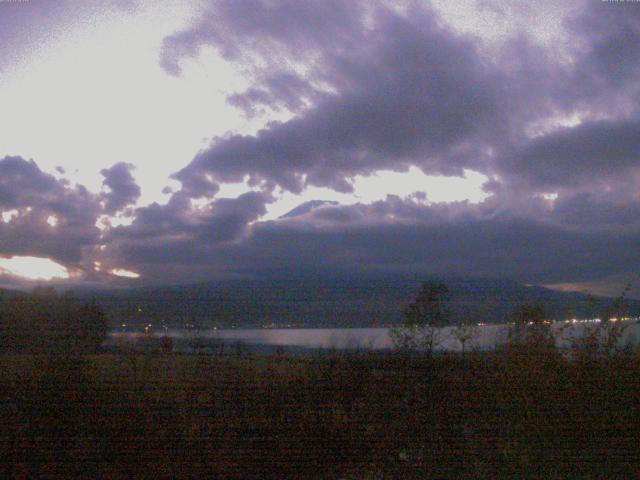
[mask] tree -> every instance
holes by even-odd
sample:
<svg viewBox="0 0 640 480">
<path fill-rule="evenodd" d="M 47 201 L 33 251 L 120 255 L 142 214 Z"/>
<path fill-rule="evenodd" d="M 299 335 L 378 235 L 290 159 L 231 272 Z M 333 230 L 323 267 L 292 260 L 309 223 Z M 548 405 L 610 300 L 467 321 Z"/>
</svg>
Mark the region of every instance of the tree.
<svg viewBox="0 0 640 480">
<path fill-rule="evenodd" d="M 494 309 L 495 299 L 485 299 L 484 304 L 465 303 L 462 307 L 462 311 L 459 313 L 455 322 L 455 328 L 453 334 L 460 343 L 462 355 L 464 356 L 468 342 L 472 342 L 481 336 L 481 332 L 479 325 L 486 322 L 492 315 L 492 307 Z"/>
<path fill-rule="evenodd" d="M 631 288 L 631 284 L 627 284 L 620 295 L 614 299 L 611 303 L 600 308 L 599 321 L 591 325 L 584 324 L 580 335 L 576 336 L 575 335 L 568 339 L 572 346 L 575 352 L 587 358 L 591 356 L 602 355 L 609 356 L 617 352 L 621 349 L 621 343 L 627 326 L 623 321 L 629 316 L 628 309 L 627 295 Z M 592 297 L 590 297 L 591 311 L 597 308 L 596 300 Z"/>
<path fill-rule="evenodd" d="M 440 342 L 440 328 L 450 324 L 451 314 L 448 304 L 448 298 L 449 290 L 446 284 L 442 282 L 424 282 L 415 300 L 403 310 L 404 321 L 402 326 L 394 328 L 390 331 L 390 335 L 396 348 L 407 351 L 423 351 L 429 355 L 431 355 Z"/>
<path fill-rule="evenodd" d="M 624 288 L 621 294 L 613 301 L 612 305 L 605 309 L 600 316 L 600 333 L 602 348 L 605 354 L 610 355 L 618 350 L 623 336 L 627 326 L 623 322 L 628 316 L 628 305 L 626 297 L 631 288 L 631 284 L 629 282 Z"/>
<path fill-rule="evenodd" d="M 536 303 L 521 303 L 513 312 L 511 318 L 511 326 L 509 334 L 511 347 L 525 347 L 528 349 L 538 349 L 551 347 L 555 340 L 551 334 L 550 323 L 547 318 L 547 313 L 545 308 L 542 304 Z"/>
<path fill-rule="evenodd" d="M 461 352 L 464 357 L 466 344 L 469 341 L 474 340 L 479 334 L 477 323 L 472 316 L 465 316 L 460 323 L 456 326 L 454 331 L 454 335 L 461 345 Z"/>
</svg>

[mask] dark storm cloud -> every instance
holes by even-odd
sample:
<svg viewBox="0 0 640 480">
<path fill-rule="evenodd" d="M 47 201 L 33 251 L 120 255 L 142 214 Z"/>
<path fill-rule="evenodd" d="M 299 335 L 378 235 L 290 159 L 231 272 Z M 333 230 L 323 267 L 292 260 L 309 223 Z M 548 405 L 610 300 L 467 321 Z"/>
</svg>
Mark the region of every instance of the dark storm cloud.
<svg viewBox="0 0 640 480">
<path fill-rule="evenodd" d="M 418 9 L 405 16 L 380 6 L 369 9 L 351 7 L 349 22 L 344 19 L 344 8 L 328 9 L 321 3 L 301 2 L 310 10 L 321 10 L 309 27 L 312 32 L 306 41 L 296 41 L 305 23 L 278 3 L 256 2 L 267 11 L 263 26 L 258 18 L 247 23 L 231 17 L 227 21 L 206 23 L 208 35 L 202 33 L 202 26 L 169 39 L 167 50 L 175 50 L 178 44 L 191 53 L 202 43 L 212 43 L 225 53 L 232 38 L 244 38 L 226 54 L 241 59 L 255 55 L 265 58 L 273 70 L 259 73 L 256 86 L 246 92 L 231 96 L 230 101 L 247 111 L 268 104 L 277 107 L 282 103 L 302 113 L 288 122 L 270 124 L 254 136 L 232 135 L 214 140 L 210 148 L 199 153 L 192 163 L 176 175 L 192 195 L 206 193 L 202 180 L 207 174 L 219 182 L 240 181 L 248 174 L 256 181 L 263 180 L 297 193 L 307 185 L 327 186 L 340 191 L 351 191 L 349 178 L 381 169 L 404 170 L 413 163 L 434 174 L 461 174 L 463 168 L 477 166 L 483 144 L 480 139 L 488 123 L 497 129 L 500 122 L 498 95 L 500 82 L 478 56 L 472 39 L 460 37 L 441 25 L 431 11 Z M 317 57 L 309 75 L 295 74 L 294 70 L 283 72 L 279 58 L 288 54 L 293 45 L 301 53 L 294 57 L 304 59 L 305 55 Z M 224 18 L 237 12 L 223 3 L 219 14 Z M 295 101 L 306 96 L 312 99 L 312 105 L 305 108 Z M 317 83 L 329 85 L 331 91 L 315 89 Z M 292 30 L 279 28 L 280 23 L 295 25 Z M 272 48 L 265 52 L 264 42 Z"/>
<path fill-rule="evenodd" d="M 190 27 L 165 39 L 161 63 L 168 72 L 175 74 L 180 72 L 179 62 L 183 57 L 196 55 L 203 46 L 215 45 L 224 57 L 231 60 L 247 60 L 247 55 L 254 53 L 275 61 L 292 56 L 300 58 L 319 48 L 337 49 L 349 47 L 353 40 L 353 32 L 357 31 L 364 8 L 363 3 L 359 1 L 345 2 L 341 0 L 312 0 L 308 1 L 286 0 L 275 2 L 260 0 L 249 0 L 241 2 L 226 0 L 211 2 L 209 9 Z"/>
<path fill-rule="evenodd" d="M 640 200 L 634 188 L 637 180 L 629 183 L 629 187 L 606 191 L 584 192 L 560 197 L 555 203 L 553 210 L 553 217 L 560 223 L 566 225 L 578 225 L 595 230 L 610 230 L 614 232 L 619 232 L 637 229 L 640 225 Z"/>
<path fill-rule="evenodd" d="M 47 252 L 55 258 L 77 261 L 84 247 L 107 265 L 139 271 L 145 281 L 192 281 L 260 269 L 321 267 L 410 269 L 427 273 L 512 277 L 528 282 L 560 282 L 586 280 L 627 271 L 640 261 L 640 202 L 636 186 L 640 176 L 640 60 L 639 5 L 578 1 L 562 24 L 570 45 L 567 53 L 523 31 L 502 40 L 498 48 L 486 49 L 481 39 L 453 31 L 427 5 L 412 3 L 403 11 L 381 2 L 220 0 L 211 4 L 191 26 L 165 39 L 161 63 L 170 74 L 179 75 L 181 62 L 210 45 L 239 68 L 249 81 L 248 89 L 229 93 L 228 102 L 252 117 L 288 110 L 292 118 L 267 124 L 253 136 L 230 133 L 215 139 L 175 176 L 183 185 L 166 203 L 132 208 L 140 193 L 125 163 L 103 171 L 109 192 L 96 196 L 40 171 L 34 163 L 11 157 L 0 162 L 0 205 L 3 209 L 32 207 L 32 212 L 0 226 L 0 254 L 18 250 Z M 353 178 L 383 169 L 405 171 L 413 164 L 429 174 L 461 175 L 467 167 L 490 177 L 484 189 L 492 195 L 479 205 L 466 202 L 427 204 L 424 193 L 349 206 L 324 204 L 275 221 L 260 221 L 276 187 L 299 193 L 309 184 L 350 192 Z M 97 216 L 130 207 L 133 224 L 110 228 L 100 237 L 94 226 Z M 262 188 L 234 198 L 218 198 L 220 183 L 244 181 L 248 176 L 250 185 Z M 52 230 L 44 220 L 52 212 L 77 230 Z"/>
<path fill-rule="evenodd" d="M 632 187 L 638 176 L 638 64 L 638 10 L 597 2 L 577 2 L 562 25 L 572 40 L 568 56 L 521 31 L 488 56 L 479 39 L 454 33 L 427 7 L 411 4 L 403 14 L 381 3 L 337 2 L 216 1 L 193 26 L 166 39 L 162 63 L 169 73 L 179 74 L 181 60 L 213 45 L 223 56 L 241 66 L 253 83 L 246 91 L 232 93 L 227 100 L 250 116 L 284 108 L 295 114 L 289 121 L 270 123 L 255 135 L 230 134 L 216 139 L 176 176 L 184 185 L 174 198 L 210 196 L 218 192 L 218 183 L 242 181 L 248 175 L 253 183 L 299 192 L 307 185 L 327 186 L 340 191 L 350 191 L 352 177 L 382 169 L 403 170 L 414 164 L 431 174 L 459 175 L 468 167 L 490 176 L 485 188 L 493 195 L 481 204 L 462 203 L 426 205 L 423 197 L 391 197 L 371 205 L 321 206 L 299 216 L 250 225 L 250 216 L 226 228 L 233 232 L 242 223 L 242 241 L 222 242 L 203 234 L 205 221 L 194 213 L 169 221 L 171 236 L 157 235 L 143 242 L 138 235 L 113 245 L 113 251 L 146 272 L 175 271 L 206 276 L 241 269 L 330 265 L 357 268 L 380 265 L 391 268 L 417 268 L 425 271 L 559 280 L 615 273 L 637 261 L 639 200 Z M 133 228 L 152 229 L 154 223 L 145 219 L 142 211 Z M 562 127 L 575 115 L 581 120 L 575 127 Z M 556 200 L 541 194 L 558 192 Z"/>
<path fill-rule="evenodd" d="M 249 223 L 258 219 L 266 213 L 265 203 L 272 201 L 271 195 L 260 192 L 249 192 L 234 198 L 224 198 L 218 199 L 211 204 L 210 211 L 202 218 L 201 223 L 195 232 L 197 241 L 209 244 L 215 244 L 239 239 L 244 233 Z"/>
<path fill-rule="evenodd" d="M 33 160 L 28 161 L 18 157 L 6 157 L 0 160 L 0 211 L 6 212 L 17 211 L 17 215 L 8 222 L 0 221 L 0 255 L 5 256 L 19 255 L 44 256 L 69 264 L 79 262 L 82 258 L 82 250 L 95 244 L 98 240 L 100 231 L 94 226 L 100 211 L 98 198 L 81 186 L 70 187 L 65 180 L 60 180 L 40 170 Z M 52 226 L 47 221 L 51 217 L 55 217 L 56 225 Z"/>
<path fill-rule="evenodd" d="M 104 177 L 103 186 L 107 187 L 108 191 L 102 195 L 105 205 L 105 212 L 112 214 L 123 209 L 123 208 L 136 202 L 140 196 L 140 188 L 130 172 L 136 167 L 130 164 L 120 162 L 108 169 L 104 169 L 100 172 Z"/>
<path fill-rule="evenodd" d="M 621 2 L 615 5 L 595 1 L 589 2 L 583 11 L 566 21 L 567 28 L 578 36 L 577 48 L 580 55 L 576 70 L 582 81 L 575 85 L 579 90 L 583 85 L 591 89 L 596 88 L 600 85 L 613 88 L 613 94 L 632 83 L 635 89 L 639 88 L 636 82 L 640 69 L 640 9 L 632 2 Z"/>
<path fill-rule="evenodd" d="M 468 218 L 463 221 L 433 221 L 425 223 L 402 224 L 398 222 L 329 229 L 298 228 L 273 225 L 267 225 L 254 233 L 243 257 L 249 266 L 260 265 L 266 268 L 276 265 L 294 268 L 298 266 L 319 267 L 328 265 L 356 269 L 366 266 L 375 266 L 393 269 L 408 269 L 439 274 L 450 274 L 511 277 L 526 281 L 539 281 L 549 278 L 564 279 L 595 276 L 625 270 L 640 259 L 637 248 L 640 244 L 639 232 L 624 234 L 617 232 L 583 232 L 529 219 L 497 218 L 480 218 L 473 220 Z"/>
<path fill-rule="evenodd" d="M 213 194 L 218 182 L 240 181 L 247 175 L 298 193 L 307 185 L 327 186 L 343 192 L 351 189 L 350 178 L 382 169 L 403 170 L 414 164 L 431 174 L 461 175 L 463 167 L 500 177 L 524 195 L 537 194 L 539 188 L 578 189 L 591 187 L 589 180 L 596 175 L 598 183 L 614 183 L 636 159 L 633 137 L 637 126 L 633 113 L 639 100 L 640 36 L 639 10 L 635 4 L 614 5 L 603 2 L 577 2 L 563 23 L 566 35 L 571 35 L 570 62 L 552 45 L 546 45 L 522 32 L 506 40 L 491 58 L 477 49 L 482 40 L 452 32 L 430 8 L 413 4 L 402 14 L 380 3 L 329 5 L 324 2 L 271 2 L 252 0 L 251 5 L 216 1 L 194 26 L 165 39 L 163 64 L 175 74 L 182 57 L 195 55 L 204 44 L 216 47 L 224 56 L 243 65 L 255 82 L 248 90 L 230 95 L 229 102 L 251 115 L 267 109 L 287 108 L 297 116 L 283 123 L 271 123 L 255 135 L 229 135 L 216 139 L 176 176 L 191 195 Z M 584 124 L 564 129 L 553 125 L 557 120 L 579 114 Z"/>
<path fill-rule="evenodd" d="M 266 204 L 273 200 L 270 194 L 252 191 L 235 198 L 219 198 L 200 208 L 192 207 L 190 199 L 180 192 L 173 195 L 166 205 L 153 204 L 136 209 L 134 222 L 130 226 L 114 228 L 108 237 L 108 241 L 140 244 L 148 241 L 157 244 L 164 242 L 173 242 L 177 239 L 183 243 L 192 245 L 187 249 L 194 249 L 198 245 L 215 245 L 221 243 L 240 240 L 246 232 L 248 224 L 257 220 L 266 213 Z"/>
<path fill-rule="evenodd" d="M 191 228 L 193 222 L 189 219 L 193 213 L 189 197 L 180 193 L 172 195 L 169 201 L 166 205 L 161 205 L 155 202 L 147 206 L 137 208 L 135 211 L 135 217 L 131 226 L 119 227 L 112 230 L 112 236 L 126 238 L 136 238 L 143 239 L 157 237 L 161 238 L 168 235 L 177 235 Z"/>
<path fill-rule="evenodd" d="M 163 243 L 135 242 L 120 245 L 119 255 L 151 278 L 157 278 L 170 272 L 183 272 L 187 280 L 192 274 L 204 278 L 236 271 L 257 271 L 278 268 L 316 268 L 335 267 L 357 270 L 371 268 L 380 268 L 430 273 L 511 277 L 526 281 L 565 281 L 569 279 L 586 279 L 625 270 L 640 259 L 640 228 L 623 231 L 610 229 L 597 231 L 558 224 L 551 217 L 538 220 L 503 214 L 496 215 L 489 206 L 464 203 L 431 206 L 421 205 L 414 201 L 393 198 L 372 205 L 338 206 L 323 206 L 301 217 L 253 224 L 250 237 L 241 242 L 214 245 L 179 237 Z"/>
<path fill-rule="evenodd" d="M 33 160 L 27 161 L 19 157 L 14 157 L 8 156 L 0 160 L 0 205 L 6 209 L 12 209 L 18 207 L 26 206 L 32 203 L 39 204 L 44 204 L 48 203 L 49 195 L 53 192 L 58 193 L 60 189 L 59 182 L 52 176 L 42 172 Z"/>
<path fill-rule="evenodd" d="M 0 71 L 13 64 L 19 63 L 41 48 L 45 44 L 61 35 L 71 27 L 84 24 L 93 17 L 98 17 L 114 10 L 132 10 L 136 4 L 136 0 L 87 0 L 80 2 L 72 0 L 5 0 L 0 2 Z"/>
<path fill-rule="evenodd" d="M 504 100 L 511 105 L 508 111 L 510 135 L 490 144 L 496 153 L 487 172 L 500 178 L 487 187 L 490 192 L 509 191 L 511 195 L 502 195 L 512 203 L 515 193 L 525 201 L 542 192 L 560 192 L 574 200 L 573 211 L 577 210 L 576 199 L 590 199 L 589 207 L 601 211 L 625 211 L 634 201 L 634 186 L 640 174 L 640 112 L 638 108 L 640 96 L 640 11 L 637 4 L 608 2 L 583 2 L 564 20 L 565 33 L 571 39 L 570 60 L 554 58 L 551 47 L 513 40 L 507 46 L 507 51 L 516 44 L 527 60 L 523 73 L 529 70 L 531 75 L 520 75 L 527 89 L 511 86 Z M 617 191 L 617 195 L 628 197 L 611 205 L 605 202 L 600 208 L 592 202 L 595 198 L 605 201 L 600 192 Z M 597 223 L 603 215 L 586 215 Z M 563 120 L 569 120 L 577 125 L 563 127 Z M 520 69 L 524 64 L 515 60 Z M 507 59 L 517 58 L 510 54 Z"/>
<path fill-rule="evenodd" d="M 576 187 L 595 189 L 615 186 L 630 175 L 637 177 L 640 173 L 640 120 L 587 122 L 575 127 L 560 129 L 532 140 L 519 151 L 510 152 L 501 159 L 500 171 L 508 175 L 513 183 L 532 190 L 541 189 L 558 189 Z"/>
<path fill-rule="evenodd" d="M 252 87 L 243 92 L 233 94 L 228 97 L 228 103 L 243 111 L 247 117 L 252 117 L 258 114 L 263 114 L 269 109 L 279 111 L 283 108 L 293 112 L 303 112 L 307 106 L 307 102 L 320 100 L 321 94 L 310 83 L 297 75 L 285 71 L 268 76 L 260 86 Z"/>
<path fill-rule="evenodd" d="M 60 1 L 42 1 L 14 2 L 0 2 L 0 67 L 4 67 L 11 63 L 20 61 L 23 57 L 32 53 L 44 39 L 48 35 L 59 34 L 68 19 L 68 12 L 69 2 L 64 0 Z"/>
</svg>

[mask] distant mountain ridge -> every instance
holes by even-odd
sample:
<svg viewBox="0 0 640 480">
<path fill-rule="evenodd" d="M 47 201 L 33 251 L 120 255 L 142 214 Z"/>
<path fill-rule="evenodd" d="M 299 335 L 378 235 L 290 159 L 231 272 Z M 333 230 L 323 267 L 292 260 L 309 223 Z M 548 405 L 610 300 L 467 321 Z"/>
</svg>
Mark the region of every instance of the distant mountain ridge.
<svg viewBox="0 0 640 480">
<path fill-rule="evenodd" d="M 272 274 L 268 278 L 204 283 L 183 286 L 149 287 L 118 291 L 80 292 L 81 297 L 90 297 L 100 303 L 114 321 L 135 324 L 145 322 L 162 323 L 168 327 L 181 327 L 188 323 L 202 326 L 237 327 L 287 326 L 310 327 L 364 327 L 387 326 L 402 322 L 402 310 L 415 296 L 424 278 L 413 275 L 382 274 L 378 275 L 284 275 Z M 544 287 L 528 286 L 510 280 L 488 279 L 444 279 L 450 290 L 450 305 L 454 318 L 469 317 L 485 323 L 500 323 L 508 320 L 512 311 L 522 302 L 536 302 L 544 304 L 551 319 L 594 318 L 613 302 L 613 298 L 593 297 L 580 293 L 555 291 Z M 640 315 L 640 301 L 628 300 L 629 314 Z"/>
<path fill-rule="evenodd" d="M 325 200 L 311 200 L 303 203 L 291 210 L 287 213 L 279 217 L 281 219 L 287 218 L 291 218 L 304 215 L 311 212 L 317 208 L 328 205 L 338 205 L 339 203 L 335 201 Z"/>
</svg>

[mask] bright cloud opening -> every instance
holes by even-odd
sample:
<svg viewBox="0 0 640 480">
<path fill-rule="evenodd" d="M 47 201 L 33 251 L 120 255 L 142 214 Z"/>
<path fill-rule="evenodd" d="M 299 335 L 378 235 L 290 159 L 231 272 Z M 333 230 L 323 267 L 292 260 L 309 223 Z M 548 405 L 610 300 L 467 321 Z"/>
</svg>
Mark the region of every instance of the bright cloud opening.
<svg viewBox="0 0 640 480">
<path fill-rule="evenodd" d="M 0 156 L 17 152 L 26 157 L 34 158 L 44 170 L 54 170 L 59 164 L 68 172 L 65 177 L 94 191 L 100 191 L 102 178 L 96 172 L 118 159 L 125 151 L 128 159 L 135 159 L 142 192 L 141 203 L 162 200 L 160 192 L 170 175 L 184 166 L 210 138 L 230 130 L 241 130 L 249 124 L 235 108 L 227 104 L 224 92 L 241 89 L 246 82 L 229 64 L 211 53 L 199 61 L 186 62 L 179 78 L 168 76 L 158 63 L 158 50 L 164 37 L 177 30 L 193 10 L 186 4 L 183 8 L 145 6 L 132 16 L 111 17 L 70 29 L 63 37 L 45 46 L 23 66 L 0 79 L 0 100 L 4 111 L 12 113 L 0 119 Z M 118 142 L 104 142 L 105 130 Z M 69 141 L 69 132 L 74 132 L 73 141 Z"/>
<path fill-rule="evenodd" d="M 0 258 L 0 273 L 20 277 L 31 280 L 51 280 L 56 278 L 61 279 L 69 278 L 70 274 L 65 267 L 47 258 L 20 256 L 15 256 L 8 258 Z"/>
<path fill-rule="evenodd" d="M 139 278 L 140 276 L 141 275 L 135 272 L 123 269 L 111 269 L 110 273 L 116 276 L 127 278 Z"/>
<path fill-rule="evenodd" d="M 3 222 L 5 223 L 9 223 L 10 222 L 18 216 L 19 214 L 18 210 L 12 209 L 14 210 L 4 211 L 0 214 Z"/>
<path fill-rule="evenodd" d="M 385 200 L 388 194 L 403 197 L 416 192 L 422 192 L 426 193 L 427 204 L 445 202 L 468 201 L 472 203 L 480 203 L 490 195 L 481 188 L 489 178 L 478 172 L 465 169 L 463 177 L 449 176 L 437 176 L 427 175 L 416 167 L 412 167 L 407 172 L 381 171 L 369 176 L 356 176 L 353 181 L 354 193 L 341 193 L 328 188 L 308 187 L 299 195 L 287 192 L 281 194 L 279 200 L 267 206 L 268 213 L 262 220 L 273 220 L 286 213 L 302 203 L 312 200 L 326 200 L 335 201 L 343 205 L 351 205 L 357 203 L 369 203 Z"/>
<path fill-rule="evenodd" d="M 97 218 L 95 225 L 103 232 L 109 228 L 113 228 L 121 226 L 128 226 L 132 224 L 134 220 L 133 216 L 120 215 L 112 216 L 106 215 L 102 215 Z"/>
<path fill-rule="evenodd" d="M 47 223 L 52 227 L 53 227 L 57 226 L 58 222 L 58 218 L 54 215 L 52 215 L 47 218 Z"/>
</svg>

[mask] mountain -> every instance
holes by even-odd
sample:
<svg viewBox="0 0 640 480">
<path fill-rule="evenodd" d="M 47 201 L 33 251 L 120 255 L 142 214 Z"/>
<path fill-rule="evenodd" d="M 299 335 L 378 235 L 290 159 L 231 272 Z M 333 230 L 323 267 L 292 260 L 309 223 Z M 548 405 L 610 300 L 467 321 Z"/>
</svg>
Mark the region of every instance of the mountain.
<svg viewBox="0 0 640 480">
<path fill-rule="evenodd" d="M 633 272 L 629 273 L 609 276 L 594 281 L 588 282 L 562 283 L 545 285 L 546 287 L 557 290 L 568 292 L 580 292 L 603 296 L 616 296 L 627 290 L 627 298 L 640 299 L 640 274 Z"/>
<path fill-rule="evenodd" d="M 80 296 L 86 299 L 90 297 L 102 305 L 117 326 L 125 323 L 130 326 L 145 323 L 162 323 L 169 327 L 181 327 L 187 324 L 227 327 L 295 326 L 306 327 L 359 327 L 386 326 L 402 322 L 402 310 L 416 295 L 424 278 L 399 274 L 272 274 L 267 277 L 248 280 L 237 280 L 181 286 L 140 288 L 117 291 L 82 292 Z M 550 319 L 595 318 L 614 300 L 606 297 L 595 297 L 573 292 L 561 292 L 538 286 L 527 286 L 510 280 L 445 278 L 450 290 L 450 307 L 455 318 L 468 316 L 486 323 L 498 323 L 506 321 L 515 307 L 524 302 L 538 302 L 545 305 Z M 640 301 L 629 300 L 629 314 L 640 315 Z"/>
<path fill-rule="evenodd" d="M 317 208 L 327 205 L 338 205 L 338 202 L 334 201 L 324 200 L 314 200 L 303 203 L 291 210 L 287 213 L 279 217 L 280 219 L 285 218 L 290 218 L 304 215 L 308 213 Z"/>
</svg>

